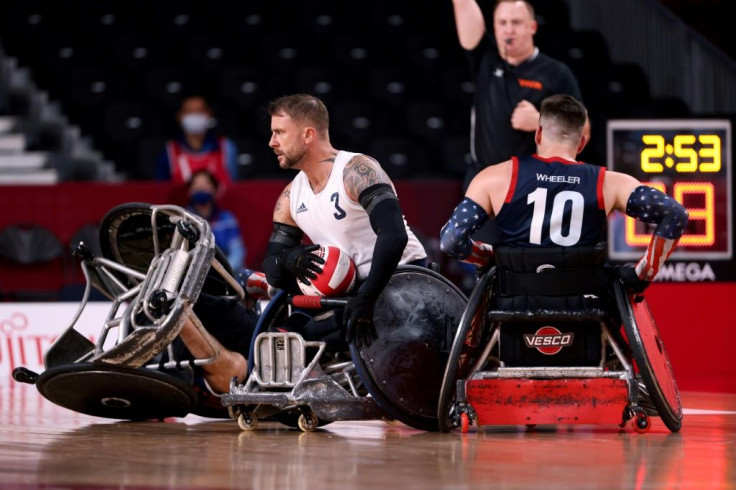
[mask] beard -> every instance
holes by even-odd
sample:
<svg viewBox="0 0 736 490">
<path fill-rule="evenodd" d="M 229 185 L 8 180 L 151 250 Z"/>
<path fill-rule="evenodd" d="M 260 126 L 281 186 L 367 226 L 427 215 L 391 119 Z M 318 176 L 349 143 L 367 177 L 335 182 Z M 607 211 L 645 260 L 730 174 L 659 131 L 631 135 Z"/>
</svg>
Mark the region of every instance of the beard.
<svg viewBox="0 0 736 490">
<path fill-rule="evenodd" d="M 296 165 L 302 160 L 306 153 L 306 148 L 302 148 L 300 149 L 289 153 L 288 155 L 286 152 L 282 152 L 281 155 L 283 157 L 283 161 L 280 161 L 279 164 L 282 169 L 291 169 Z"/>
</svg>

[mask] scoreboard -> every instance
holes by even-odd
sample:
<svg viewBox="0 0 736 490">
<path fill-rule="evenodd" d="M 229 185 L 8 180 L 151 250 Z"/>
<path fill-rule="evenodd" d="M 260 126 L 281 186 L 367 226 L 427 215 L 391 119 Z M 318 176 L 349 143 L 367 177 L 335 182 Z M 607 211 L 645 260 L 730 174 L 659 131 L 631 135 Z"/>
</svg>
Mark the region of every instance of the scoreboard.
<svg viewBox="0 0 736 490">
<path fill-rule="evenodd" d="M 734 280 L 733 253 L 733 226 L 731 120 L 719 120 L 689 119 L 685 120 L 610 120 L 607 127 L 608 169 L 632 175 L 643 183 L 663 191 L 685 206 L 689 213 L 689 222 L 676 250 L 669 259 L 669 270 L 659 272 L 667 280 L 690 280 L 702 272 L 715 280 Z M 641 222 L 616 212 L 609 223 L 608 235 L 609 257 L 616 261 L 636 261 L 642 256 L 649 242 L 655 225 Z M 679 267 L 682 273 L 673 272 L 671 267 Z"/>
</svg>

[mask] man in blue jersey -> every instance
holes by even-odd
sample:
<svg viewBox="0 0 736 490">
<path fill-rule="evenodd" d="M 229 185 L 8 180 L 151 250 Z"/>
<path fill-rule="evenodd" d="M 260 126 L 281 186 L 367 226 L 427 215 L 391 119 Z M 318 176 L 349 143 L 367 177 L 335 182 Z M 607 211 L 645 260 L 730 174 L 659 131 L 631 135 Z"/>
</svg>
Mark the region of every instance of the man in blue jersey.
<svg viewBox="0 0 736 490">
<path fill-rule="evenodd" d="M 481 266 L 489 264 L 493 257 L 493 245 L 472 241 L 472 234 L 490 218 L 494 218 L 500 230 L 499 245 L 517 248 L 592 247 L 605 240 L 606 218 L 614 209 L 645 222 L 657 225 L 645 254 L 634 267 L 619 268 L 618 273 L 630 289 L 640 292 L 653 280 L 661 266 L 673 251 L 687 223 L 688 215 L 683 206 L 662 192 L 642 184 L 631 176 L 577 161 L 576 157 L 587 143 L 584 128 L 587 118 L 585 107 L 576 99 L 567 95 L 553 95 L 542 102 L 538 127 L 535 134 L 537 153 L 529 156 L 517 157 L 482 170 L 471 182 L 464 198 L 442 230 L 441 249 L 453 257 Z"/>
</svg>

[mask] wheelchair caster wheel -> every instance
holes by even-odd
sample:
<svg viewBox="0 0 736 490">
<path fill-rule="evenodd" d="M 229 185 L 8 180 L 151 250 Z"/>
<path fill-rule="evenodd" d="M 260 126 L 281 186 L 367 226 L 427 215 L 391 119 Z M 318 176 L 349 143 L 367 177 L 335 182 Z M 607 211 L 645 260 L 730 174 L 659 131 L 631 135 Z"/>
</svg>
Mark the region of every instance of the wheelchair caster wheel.
<svg viewBox="0 0 736 490">
<path fill-rule="evenodd" d="M 237 421 L 242 412 L 241 411 L 237 406 L 229 406 L 228 408 L 227 406 L 227 411 L 230 418 Z"/>
<path fill-rule="evenodd" d="M 298 425 L 301 430 L 305 432 L 310 432 L 315 430 L 318 426 L 318 418 L 314 413 L 310 412 L 308 413 L 303 413 L 299 416 L 298 421 Z"/>
<path fill-rule="evenodd" d="M 245 431 L 251 431 L 255 429 L 258 423 L 258 418 L 253 414 L 249 412 L 243 412 L 237 417 L 237 421 L 240 428 Z"/>
<path fill-rule="evenodd" d="M 461 433 L 466 434 L 464 433 L 468 433 L 470 425 L 470 418 L 468 414 L 466 413 L 461 413 L 460 415 L 460 419 Z"/>
<path fill-rule="evenodd" d="M 636 413 L 632 421 L 632 427 L 636 433 L 644 433 L 648 432 L 651 428 L 651 424 L 649 416 L 645 412 L 641 411 Z"/>
</svg>

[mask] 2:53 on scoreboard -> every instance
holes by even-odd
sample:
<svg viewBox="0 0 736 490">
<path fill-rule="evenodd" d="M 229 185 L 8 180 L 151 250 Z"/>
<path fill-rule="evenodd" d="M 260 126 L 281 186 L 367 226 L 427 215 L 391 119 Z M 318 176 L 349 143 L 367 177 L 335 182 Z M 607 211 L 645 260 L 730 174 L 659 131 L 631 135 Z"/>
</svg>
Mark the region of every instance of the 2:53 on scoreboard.
<svg viewBox="0 0 736 490">
<path fill-rule="evenodd" d="M 629 174 L 646 184 L 657 188 L 671 196 L 686 207 L 689 213 L 689 222 L 672 258 L 690 260 L 731 260 L 732 254 L 731 122 L 727 120 L 612 120 L 607 123 L 608 169 Z M 634 260 L 640 258 L 650 239 L 653 227 L 616 212 L 609 224 L 609 256 L 615 260 Z"/>
</svg>

